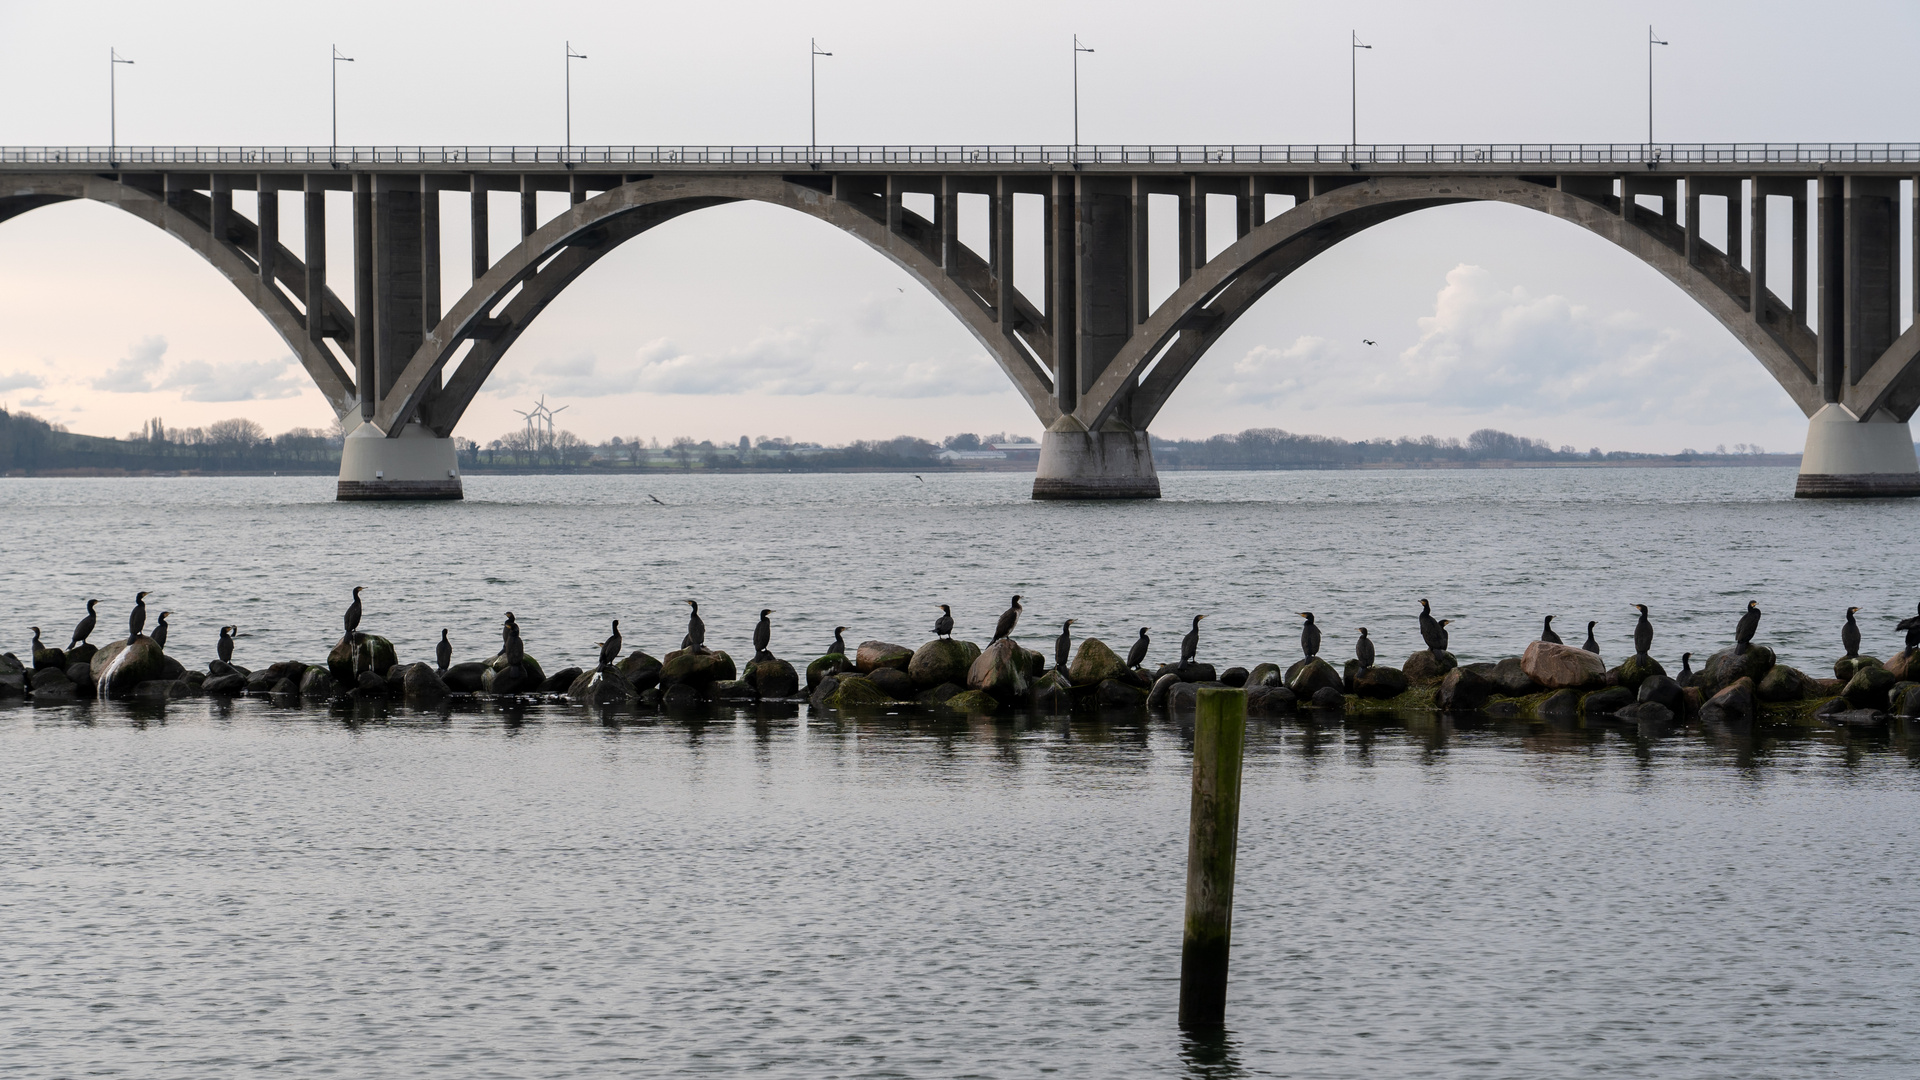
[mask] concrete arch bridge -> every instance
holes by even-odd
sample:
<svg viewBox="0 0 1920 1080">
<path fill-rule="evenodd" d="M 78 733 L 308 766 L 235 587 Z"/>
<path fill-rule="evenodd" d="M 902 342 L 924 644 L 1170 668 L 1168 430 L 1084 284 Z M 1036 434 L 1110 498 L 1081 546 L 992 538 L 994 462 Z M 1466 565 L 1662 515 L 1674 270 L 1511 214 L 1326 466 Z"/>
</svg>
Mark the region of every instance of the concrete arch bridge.
<svg viewBox="0 0 1920 1080">
<path fill-rule="evenodd" d="M 461 484 L 450 433 L 494 366 L 558 293 L 619 244 L 665 221 L 711 206 L 751 199 L 806 213 L 852 234 L 915 276 L 982 342 L 1046 427 L 1034 498 L 1136 498 L 1160 494 L 1146 431 L 1175 388 L 1222 333 L 1272 287 L 1323 251 L 1373 225 L 1428 207 L 1481 200 L 1525 207 L 1577 224 L 1639 257 L 1701 304 L 1737 337 L 1811 419 L 1797 494 L 1808 497 L 1920 495 L 1908 421 L 1920 403 L 1920 326 L 1899 330 L 1901 290 L 1920 296 L 1920 279 L 1901 272 L 1901 181 L 1920 175 L 1920 144 L 1722 145 L 1051 147 L 315 148 L 0 148 L 0 221 L 58 201 L 85 199 L 113 205 L 169 232 L 213 264 L 274 325 L 349 429 L 338 489 L 340 499 L 460 498 Z M 472 286 L 443 303 L 440 219 L 443 192 L 468 195 Z M 1178 288 L 1156 304 L 1149 299 L 1149 203 L 1170 195 L 1178 216 Z M 1017 197 L 1038 195 L 1040 212 L 1019 225 L 1040 230 L 1044 281 L 1015 285 L 1013 270 Z M 328 277 L 326 192 L 351 192 L 352 260 Z M 488 247 L 493 192 L 517 194 L 520 242 L 497 257 Z M 1785 271 L 1767 266 L 1770 230 L 1790 232 L 1793 257 Z M 302 252 L 279 241 L 287 195 L 302 218 Z M 1209 236 L 1213 197 L 1232 200 L 1232 236 Z M 1702 237 L 1703 200 L 1727 222 L 1721 247 Z M 543 222 L 536 211 L 539 191 L 566 192 L 568 208 Z M 259 192 L 253 217 L 235 212 L 233 191 Z"/>
</svg>

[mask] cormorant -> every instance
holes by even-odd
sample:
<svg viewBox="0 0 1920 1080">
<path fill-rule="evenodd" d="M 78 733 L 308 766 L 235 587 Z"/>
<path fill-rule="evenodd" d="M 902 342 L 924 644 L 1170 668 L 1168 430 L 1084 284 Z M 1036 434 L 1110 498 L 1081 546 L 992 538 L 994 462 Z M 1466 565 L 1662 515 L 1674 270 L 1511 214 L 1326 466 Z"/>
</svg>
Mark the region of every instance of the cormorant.
<svg viewBox="0 0 1920 1080">
<path fill-rule="evenodd" d="M 1438 639 L 1438 644 L 1435 654 L 1436 661 L 1440 654 L 1447 651 L 1449 639 L 1449 634 L 1446 628 L 1454 620 L 1448 619 L 1442 619 L 1435 623 L 1435 633 Z"/>
<path fill-rule="evenodd" d="M 1193 617 L 1192 628 L 1182 639 L 1179 665 L 1184 666 L 1194 661 L 1197 654 L 1199 639 L 1199 623 L 1207 615 L 1201 614 Z"/>
<path fill-rule="evenodd" d="M 522 678 L 525 674 L 523 663 L 524 657 L 524 646 L 516 623 L 509 611 L 507 622 L 503 631 L 505 638 L 504 654 L 506 662 L 504 673 L 514 678 Z"/>
<path fill-rule="evenodd" d="M 1653 637 L 1653 629 L 1649 619 L 1648 607 L 1643 604 L 1634 604 L 1639 612 L 1639 618 L 1634 631 L 1634 642 L 1636 655 L 1643 656 L 1649 655 L 1651 645 Z"/>
<path fill-rule="evenodd" d="M 1301 646 L 1304 656 L 1308 659 L 1314 658 L 1319 650 L 1321 642 L 1321 633 L 1316 624 L 1314 614 L 1310 612 L 1295 613 L 1306 620 L 1301 635 Z"/>
<path fill-rule="evenodd" d="M 1437 661 L 1442 653 L 1446 651 L 1447 643 L 1447 635 L 1441 622 L 1435 620 L 1432 616 L 1428 600 L 1420 599 L 1422 610 L 1419 616 L 1419 625 L 1422 638 Z"/>
<path fill-rule="evenodd" d="M 30 628 L 32 632 L 32 656 L 34 663 L 34 667 L 36 671 L 49 661 L 45 654 L 53 652 L 45 646 L 41 639 L 41 629 L 36 626 Z"/>
<path fill-rule="evenodd" d="M 1133 644 L 1127 657 L 1127 665 L 1129 669 L 1138 669 L 1144 661 L 1151 643 L 1148 634 L 1149 627 L 1141 627 L 1138 638 Z"/>
<path fill-rule="evenodd" d="M 349 637 L 354 633 L 361 621 L 363 610 L 360 595 L 365 586 L 360 586 L 353 589 L 353 601 L 346 610 L 344 616 L 344 623 L 345 635 Z"/>
<path fill-rule="evenodd" d="M 444 675 L 450 667 L 452 655 L 452 649 L 447 629 L 443 627 L 442 636 L 436 648 L 436 654 L 439 674 Z"/>
<path fill-rule="evenodd" d="M 217 646 L 217 656 L 221 662 L 230 664 L 234 649 L 233 633 L 237 632 L 237 626 L 223 626 L 220 630 Z"/>
<path fill-rule="evenodd" d="M 1598 624 L 1594 621 L 1589 621 L 1587 629 L 1587 638 L 1582 647 L 1584 650 L 1598 655 L 1601 651 L 1594 634 L 1594 627 Z"/>
<path fill-rule="evenodd" d="M 129 643 L 141 636 L 146 620 L 146 609 L 143 598 L 149 593 L 144 591 L 137 594 L 135 604 L 130 615 L 129 624 L 130 628 Z"/>
<path fill-rule="evenodd" d="M 1846 617 L 1841 636 L 1843 645 L 1846 651 L 1845 658 L 1857 658 L 1861 636 L 1854 617 L 1859 607 L 1849 607 L 1846 612 Z"/>
<path fill-rule="evenodd" d="M 1012 598 L 1011 605 L 999 618 L 994 634 L 989 643 L 990 645 L 1000 639 L 1010 637 L 1016 626 L 1023 609 L 1020 596 L 1016 593 Z"/>
<path fill-rule="evenodd" d="M 1061 632 L 1055 641 L 1056 665 L 1056 670 L 1064 672 L 1068 664 L 1071 647 L 1071 636 L 1070 629 L 1075 620 L 1070 618 L 1065 621 Z"/>
<path fill-rule="evenodd" d="M 1736 641 L 1735 650 L 1736 654 L 1743 654 L 1747 651 L 1756 632 L 1762 613 L 1756 602 L 1750 600 L 1747 610 L 1737 623 L 1735 637 Z"/>
<path fill-rule="evenodd" d="M 1682 666 L 1675 680 L 1678 686 L 1684 688 L 1692 685 L 1694 678 L 1694 673 L 1690 665 L 1691 653 L 1682 653 Z"/>
<path fill-rule="evenodd" d="M 1375 648 L 1368 634 L 1367 628 L 1363 627 L 1358 628 L 1359 636 L 1355 646 L 1356 656 L 1364 670 L 1374 665 L 1375 659 Z"/>
<path fill-rule="evenodd" d="M 87 613 L 78 623 L 75 628 L 68 648 L 71 649 L 75 646 L 86 642 L 96 624 L 96 618 L 95 605 L 99 602 L 95 599 L 89 599 L 86 603 Z"/>
<path fill-rule="evenodd" d="M 755 661 L 771 658 L 771 654 L 768 650 L 771 634 L 771 629 L 769 616 L 773 613 L 772 609 L 761 609 L 760 617 L 754 631 L 753 638 L 755 649 Z"/>
<path fill-rule="evenodd" d="M 157 618 L 155 627 L 151 636 L 157 646 L 163 651 L 168 634 L 168 625 L 167 621 L 170 611 L 162 611 Z"/>
<path fill-rule="evenodd" d="M 692 648 L 696 649 L 704 647 L 705 626 L 698 614 L 698 606 L 697 601 L 690 599 L 682 601 L 691 606 L 687 632 L 683 641 L 682 649 Z"/>
<path fill-rule="evenodd" d="M 949 605 L 942 604 L 938 606 L 943 613 L 941 617 L 937 619 L 934 625 L 934 632 L 938 638 L 950 638 L 954 623 Z"/>
<path fill-rule="evenodd" d="M 834 637 L 827 654 L 838 654 L 843 656 L 847 653 L 843 635 L 844 631 L 850 627 L 838 626 L 834 630 Z"/>
<path fill-rule="evenodd" d="M 505 652 L 507 644 L 519 634 L 514 612 L 508 611 L 505 616 L 505 620 L 502 631 L 502 651 Z"/>
<path fill-rule="evenodd" d="M 1896 629 L 1906 633 L 1904 649 L 1910 651 L 1920 646 L 1920 612 L 1915 615 L 1904 620 L 1897 624 Z"/>
<path fill-rule="evenodd" d="M 1545 615 L 1543 627 L 1539 640 L 1546 643 L 1563 644 L 1562 640 L 1552 628 L 1553 614 Z"/>
<path fill-rule="evenodd" d="M 623 640 L 619 627 L 619 620 L 614 619 L 611 626 L 611 634 L 601 646 L 599 665 L 603 670 L 618 660 L 621 652 Z"/>
</svg>

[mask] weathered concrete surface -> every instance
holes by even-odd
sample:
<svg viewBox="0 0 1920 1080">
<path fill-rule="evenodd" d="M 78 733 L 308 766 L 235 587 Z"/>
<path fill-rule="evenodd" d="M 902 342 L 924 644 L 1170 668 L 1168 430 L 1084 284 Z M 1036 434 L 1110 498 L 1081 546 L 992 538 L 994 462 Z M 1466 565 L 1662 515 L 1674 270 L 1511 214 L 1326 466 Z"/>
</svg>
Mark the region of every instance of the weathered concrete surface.
<svg viewBox="0 0 1920 1080">
<path fill-rule="evenodd" d="M 1860 498 L 1920 496 L 1920 462 L 1916 461 L 1910 426 L 1878 410 L 1871 421 L 1861 422 L 1845 405 L 1830 402 L 1809 419 L 1807 439 L 1794 495 L 1800 498 Z"/>
<path fill-rule="evenodd" d="M 464 496 L 453 439 L 440 438 L 421 426 L 411 424 L 399 437 L 389 438 L 371 424 L 360 424 L 344 439 L 337 494 L 340 501 L 457 500 Z"/>
<path fill-rule="evenodd" d="M 1160 498 L 1160 488 L 1151 453 L 1146 431 L 1120 430 L 1085 431 L 1070 417 L 1064 417 L 1044 434 L 1032 494 L 1034 499 L 1055 500 Z"/>
</svg>

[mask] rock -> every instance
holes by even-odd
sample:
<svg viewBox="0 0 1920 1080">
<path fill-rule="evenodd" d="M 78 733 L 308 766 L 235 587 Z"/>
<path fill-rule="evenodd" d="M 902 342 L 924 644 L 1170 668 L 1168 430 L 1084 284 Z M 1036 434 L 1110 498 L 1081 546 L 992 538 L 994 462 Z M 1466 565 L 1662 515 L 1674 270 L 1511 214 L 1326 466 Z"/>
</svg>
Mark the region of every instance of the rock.
<svg viewBox="0 0 1920 1080">
<path fill-rule="evenodd" d="M 1822 719 L 1838 726 L 1862 728 L 1875 728 L 1887 724 L 1891 718 L 1887 713 L 1872 709 L 1854 709 L 1825 714 Z"/>
<path fill-rule="evenodd" d="M 504 662 L 498 670 L 490 665 L 482 674 L 481 692 L 498 696 L 508 696 L 536 692 L 546 679 L 532 663 L 524 663 L 517 669 L 508 668 Z"/>
<path fill-rule="evenodd" d="M 150 637 L 143 636 L 130 643 L 117 640 L 96 653 L 90 665 L 89 680 L 97 685 L 105 681 L 104 696 L 110 698 L 123 696 L 142 683 L 163 679 L 166 667 L 165 659 L 159 647 Z"/>
<path fill-rule="evenodd" d="M 442 678 L 451 690 L 458 693 L 479 693 L 482 689 L 482 676 L 488 669 L 485 662 L 463 662 L 451 665 Z"/>
<path fill-rule="evenodd" d="M 1671 724 L 1675 717 L 1675 713 L 1663 703 L 1656 701 L 1639 701 L 1616 710 L 1615 715 L 1623 720 L 1630 720 L 1644 726 Z"/>
<path fill-rule="evenodd" d="M 753 686 L 744 679 L 717 682 L 708 687 L 708 694 L 714 701 L 753 701 L 757 696 Z"/>
<path fill-rule="evenodd" d="M 1029 681 L 1022 666 L 1022 650 L 1011 639 L 1002 639 L 987 647 L 969 668 L 966 684 L 969 689 L 983 691 L 1004 703 L 1027 697 Z"/>
<path fill-rule="evenodd" d="M 1544 689 L 1525 671 L 1523 659 L 1517 656 L 1502 659 L 1496 663 L 1491 679 L 1501 694 L 1515 697 L 1532 695 Z"/>
<path fill-rule="evenodd" d="M 1179 713 L 1193 713 L 1197 707 L 1197 691 L 1200 684 L 1191 682 L 1178 682 L 1171 687 L 1168 697 L 1168 707 L 1170 712 Z"/>
<path fill-rule="evenodd" d="M 1471 667 L 1457 667 L 1442 678 L 1435 699 L 1436 707 L 1443 711 L 1472 711 L 1482 708 L 1496 691 L 1495 685 L 1487 675 Z"/>
<path fill-rule="evenodd" d="M 438 703 L 450 696 L 451 690 L 433 666 L 423 663 L 411 665 L 403 679 L 401 693 L 409 703 L 422 704 Z"/>
<path fill-rule="evenodd" d="M 1833 667 L 1835 678 L 1840 680 L 1843 684 L 1850 681 L 1861 670 L 1868 668 L 1884 669 L 1884 665 L 1877 658 L 1862 655 L 1850 658 L 1842 658 L 1835 661 Z"/>
<path fill-rule="evenodd" d="M 855 667 L 860 673 L 870 673 L 882 667 L 894 668 L 906 673 L 915 651 L 898 645 L 875 640 L 861 642 L 856 652 Z"/>
<path fill-rule="evenodd" d="M 355 692 L 358 696 L 383 698 L 389 696 L 390 688 L 385 677 L 370 670 L 361 670 L 358 676 Z"/>
<path fill-rule="evenodd" d="M 839 710 L 850 710 L 883 708 L 894 704 L 894 699 L 880 689 L 868 678 L 850 676 L 838 679 L 836 689 L 824 697 L 823 704 L 828 708 Z"/>
<path fill-rule="evenodd" d="M 1571 720 L 1578 717 L 1581 695 L 1574 689 L 1562 689 L 1551 694 L 1538 705 L 1537 714 L 1542 720 L 1557 721 Z"/>
<path fill-rule="evenodd" d="M 698 692 L 718 682 L 733 680 L 737 676 L 731 660 L 724 652 L 683 650 L 668 655 L 659 674 L 659 685 L 664 689 L 682 685 L 693 687 Z"/>
<path fill-rule="evenodd" d="M 333 696 L 335 684 L 330 671 L 324 667 L 314 666 L 307 668 L 298 684 L 298 690 L 301 697 L 311 699 L 325 699 Z M 475 690 L 479 689 L 476 676 Z"/>
<path fill-rule="evenodd" d="M 1656 703 L 1664 707 L 1671 716 L 1682 715 L 1686 708 L 1686 696 L 1683 690 L 1674 679 L 1663 675 L 1650 677 L 1642 682 L 1636 691 L 1636 700 L 1641 703 Z"/>
<path fill-rule="evenodd" d="M 66 651 L 66 658 L 69 667 L 77 663 L 90 663 L 98 651 L 98 647 L 90 643 L 83 643 Z"/>
<path fill-rule="evenodd" d="M 523 655 L 521 663 L 529 689 L 535 689 L 546 682 L 546 677 L 539 661 L 530 655 Z M 497 673 L 505 672 L 509 666 L 504 652 L 489 659 L 486 663 L 488 669 Z M 732 678 L 731 662 L 727 661 L 727 678 Z M 482 690 L 486 689 L 485 679 L 483 675 Z M 724 653 L 715 653 L 711 655 L 724 657 Z M 527 689 L 513 692 L 528 692 Z"/>
<path fill-rule="evenodd" d="M 945 700 L 943 707 L 950 711 L 972 715 L 990 715 L 999 710 L 1000 704 L 992 695 L 976 690 L 959 692 Z"/>
<path fill-rule="evenodd" d="M 1341 671 L 1343 679 L 1343 686 L 1350 693 L 1354 692 L 1355 680 L 1361 669 L 1360 661 L 1356 658 L 1349 658 L 1344 664 Z"/>
<path fill-rule="evenodd" d="M 1296 711 L 1298 699 L 1292 690 L 1282 685 L 1258 685 L 1248 690 L 1248 716 L 1282 716 L 1289 715 Z"/>
<path fill-rule="evenodd" d="M 370 671 L 384 678 L 389 669 L 397 663 L 397 656 L 391 643 L 385 638 L 369 634 L 360 634 L 358 644 L 344 636 L 329 653 L 327 665 L 336 680 L 348 684 L 355 683 L 362 671 Z"/>
<path fill-rule="evenodd" d="M 1148 693 L 1129 680 L 1109 678 L 1097 683 L 1095 698 L 1099 705 L 1110 708 L 1145 709 Z"/>
<path fill-rule="evenodd" d="M 1256 665 L 1248 674 L 1245 687 L 1284 685 L 1280 670 L 1277 665 L 1269 663 L 1262 663 Z"/>
<path fill-rule="evenodd" d="M 1149 692 L 1147 704 L 1150 710 L 1163 710 L 1167 708 L 1172 687 L 1178 684 L 1179 680 L 1176 673 L 1169 672 L 1159 676 L 1155 681 Z"/>
<path fill-rule="evenodd" d="M 1103 681 L 1123 677 L 1128 671 L 1122 659 L 1098 639 L 1089 637 L 1080 643 L 1068 667 L 1067 674 L 1073 686 L 1093 686 Z"/>
<path fill-rule="evenodd" d="M 1295 661 L 1287 668 L 1282 677 L 1283 684 L 1290 686 L 1300 671 L 1306 668 L 1312 658 L 1303 657 L 1302 659 Z"/>
<path fill-rule="evenodd" d="M 1756 691 L 1759 700 L 1766 702 L 1785 702 L 1809 699 L 1820 695 L 1820 688 L 1813 679 L 1789 665 L 1776 664 L 1757 682 Z"/>
<path fill-rule="evenodd" d="M 25 697 L 28 692 L 27 676 L 21 671 L 13 667 L 0 669 L 0 700 Z"/>
<path fill-rule="evenodd" d="M 1247 668 L 1237 666 L 1226 669 L 1220 676 L 1220 680 L 1224 685 L 1235 688 L 1245 688 L 1250 674 Z"/>
<path fill-rule="evenodd" d="M 33 671 L 48 670 L 63 671 L 69 662 L 63 649 L 40 646 L 34 649 L 32 660 Z"/>
<path fill-rule="evenodd" d="M 54 704 L 78 701 L 83 697 L 83 688 L 64 677 L 64 672 L 57 672 L 57 669 L 47 669 L 63 676 L 32 692 L 33 699 L 39 704 Z"/>
<path fill-rule="evenodd" d="M 878 667 L 867 675 L 867 679 L 878 689 L 892 699 L 904 701 L 914 699 L 918 689 L 910 675 L 900 669 L 892 667 Z"/>
<path fill-rule="evenodd" d="M 1030 682 L 1039 678 L 1047 671 L 1051 662 L 1048 656 L 1041 653 L 1022 648 L 1019 653 L 1025 676 Z"/>
<path fill-rule="evenodd" d="M 1722 724 L 1751 723 L 1755 712 L 1755 685 L 1750 677 L 1742 676 L 1714 694 L 1701 708 L 1700 717 L 1703 722 Z M 1757 651 L 1762 647 L 1756 646 L 1749 653 Z"/>
<path fill-rule="evenodd" d="M 843 654 L 833 653 L 824 655 L 810 663 L 806 671 L 806 683 L 810 693 L 834 670 L 847 668 L 851 665 Z"/>
<path fill-rule="evenodd" d="M 1899 680 L 1877 664 L 1870 666 L 1858 665 L 1853 675 L 1840 693 L 1857 708 L 1884 710 L 1888 704 L 1888 693 Z"/>
<path fill-rule="evenodd" d="M 74 662 L 69 664 L 66 671 L 69 681 L 79 685 L 91 685 L 91 663 Z"/>
<path fill-rule="evenodd" d="M 1311 706 L 1317 710 L 1336 711 L 1344 711 L 1345 705 L 1345 696 L 1338 687 L 1330 686 L 1322 686 L 1313 692 L 1311 699 Z"/>
<path fill-rule="evenodd" d="M 1057 711 L 1071 707 L 1070 694 L 1072 685 L 1066 676 L 1057 671 L 1049 671 L 1031 684 L 1031 697 L 1035 705 L 1049 711 Z"/>
<path fill-rule="evenodd" d="M 161 664 L 161 678 L 177 680 L 187 675 L 184 667 L 177 659 L 163 654 Z"/>
<path fill-rule="evenodd" d="M 1196 683 L 1217 681 L 1214 665 L 1195 661 L 1179 666 L 1178 671 L 1181 681 Z"/>
<path fill-rule="evenodd" d="M 1664 677 L 1668 674 L 1659 662 L 1646 654 L 1636 654 L 1623 662 L 1616 670 L 1618 674 L 1617 685 L 1631 689 L 1636 689 L 1648 678 L 1656 675 Z"/>
<path fill-rule="evenodd" d="M 1920 715 L 1920 683 L 1902 682 L 1896 684 L 1889 693 L 1889 712 L 1897 715 L 1909 717 Z"/>
<path fill-rule="evenodd" d="M 973 643 L 948 639 L 935 639 L 924 644 L 912 654 L 904 670 L 915 687 L 922 690 L 944 683 L 963 683 L 974 660 L 978 657 L 980 650 Z"/>
<path fill-rule="evenodd" d="M 566 693 L 577 679 L 584 673 L 582 668 L 575 666 L 562 669 L 546 678 L 540 686 L 540 691 L 547 693 Z"/>
<path fill-rule="evenodd" d="M 34 670 L 28 683 L 32 691 L 37 695 L 42 691 L 57 684 L 72 687 L 72 681 L 61 667 L 48 667 Z"/>
<path fill-rule="evenodd" d="M 1353 692 L 1362 697 L 1382 700 L 1399 696 L 1410 688 L 1411 682 L 1403 670 L 1376 664 L 1358 673 L 1355 678 Z"/>
<path fill-rule="evenodd" d="M 0 674 L 8 673 L 26 675 L 27 669 L 14 653 L 10 652 L 0 653 Z"/>
<path fill-rule="evenodd" d="M 1581 709 L 1589 717 L 1615 714 L 1619 710 L 1635 704 L 1637 700 L 1636 690 L 1623 686 L 1614 686 L 1587 694 L 1581 701 Z"/>
<path fill-rule="evenodd" d="M 131 697 L 138 700 L 172 700 L 191 696 L 191 689 L 179 680 L 163 680 L 143 681 L 132 688 Z"/>
<path fill-rule="evenodd" d="M 1316 657 L 1297 668 L 1287 684 L 1297 697 L 1303 700 L 1311 699 L 1319 689 L 1330 688 L 1344 696 L 1343 680 L 1328 662 Z"/>
<path fill-rule="evenodd" d="M 1904 650 L 1895 654 L 1886 661 L 1883 666 L 1898 679 L 1906 680 L 1920 674 L 1920 668 L 1914 668 L 1915 657 L 1920 657 L 1920 649 L 1914 650 Z"/>
<path fill-rule="evenodd" d="M 670 712 L 689 712 L 699 710 L 703 704 L 700 690 L 689 684 L 676 684 L 662 689 L 659 707 Z"/>
<path fill-rule="evenodd" d="M 235 673 L 209 677 L 201 684 L 201 692 L 211 696 L 233 696 L 241 694 L 246 689 L 246 677 Z"/>
<path fill-rule="evenodd" d="M 764 699 L 786 699 L 799 697 L 799 675 L 789 662 L 776 658 L 771 658 L 749 664 L 743 679 L 754 689 L 757 696 Z"/>
<path fill-rule="evenodd" d="M 249 692 L 266 693 L 273 684 L 277 682 L 271 669 L 261 669 L 250 673 L 247 677 L 247 688 Z M 332 678 L 331 673 L 328 678 Z"/>
<path fill-rule="evenodd" d="M 1597 655 L 1575 647 L 1536 641 L 1529 644 L 1521 659 L 1522 672 L 1534 683 L 1546 690 L 1580 689 L 1601 686 L 1607 673 L 1603 661 Z"/>
<path fill-rule="evenodd" d="M 661 661 L 642 651 L 636 649 L 624 658 L 616 662 L 614 666 L 618 674 L 628 682 L 637 692 L 652 688 L 659 683 L 662 667 Z"/>
<path fill-rule="evenodd" d="M 1747 678 L 1757 685 L 1777 662 L 1773 650 L 1763 645 L 1754 644 L 1743 653 L 1736 653 L 1731 647 L 1714 653 L 1701 665 L 1694 682 L 1709 700 L 1723 689 L 1739 679 Z"/>
<path fill-rule="evenodd" d="M 919 694 L 916 699 L 918 703 L 927 706 L 938 706 L 943 704 L 953 697 L 966 691 L 964 687 L 955 683 L 943 683 Z"/>
<path fill-rule="evenodd" d="M 1412 685 L 1425 685 L 1437 683 L 1449 671 L 1458 666 L 1457 658 L 1450 652 L 1443 652 L 1437 658 L 1431 651 L 1423 649 L 1410 655 L 1401 669 Z"/>
</svg>

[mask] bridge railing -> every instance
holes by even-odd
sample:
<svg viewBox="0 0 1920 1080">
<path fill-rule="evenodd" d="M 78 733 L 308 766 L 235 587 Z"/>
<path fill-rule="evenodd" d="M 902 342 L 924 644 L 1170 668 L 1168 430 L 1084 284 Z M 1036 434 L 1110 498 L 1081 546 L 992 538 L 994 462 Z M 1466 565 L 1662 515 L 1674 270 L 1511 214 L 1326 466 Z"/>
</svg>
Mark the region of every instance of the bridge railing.
<svg viewBox="0 0 1920 1080">
<path fill-rule="evenodd" d="M 0 165 L 158 166 L 429 167 L 597 166 L 601 167 L 896 166 L 1179 166 L 1348 165 L 1379 166 L 1726 165 L 1920 164 L 1920 143 L 1848 143 L 1614 144 L 1348 144 L 762 146 L 489 146 L 339 147 L 139 146 L 0 147 Z"/>
</svg>

